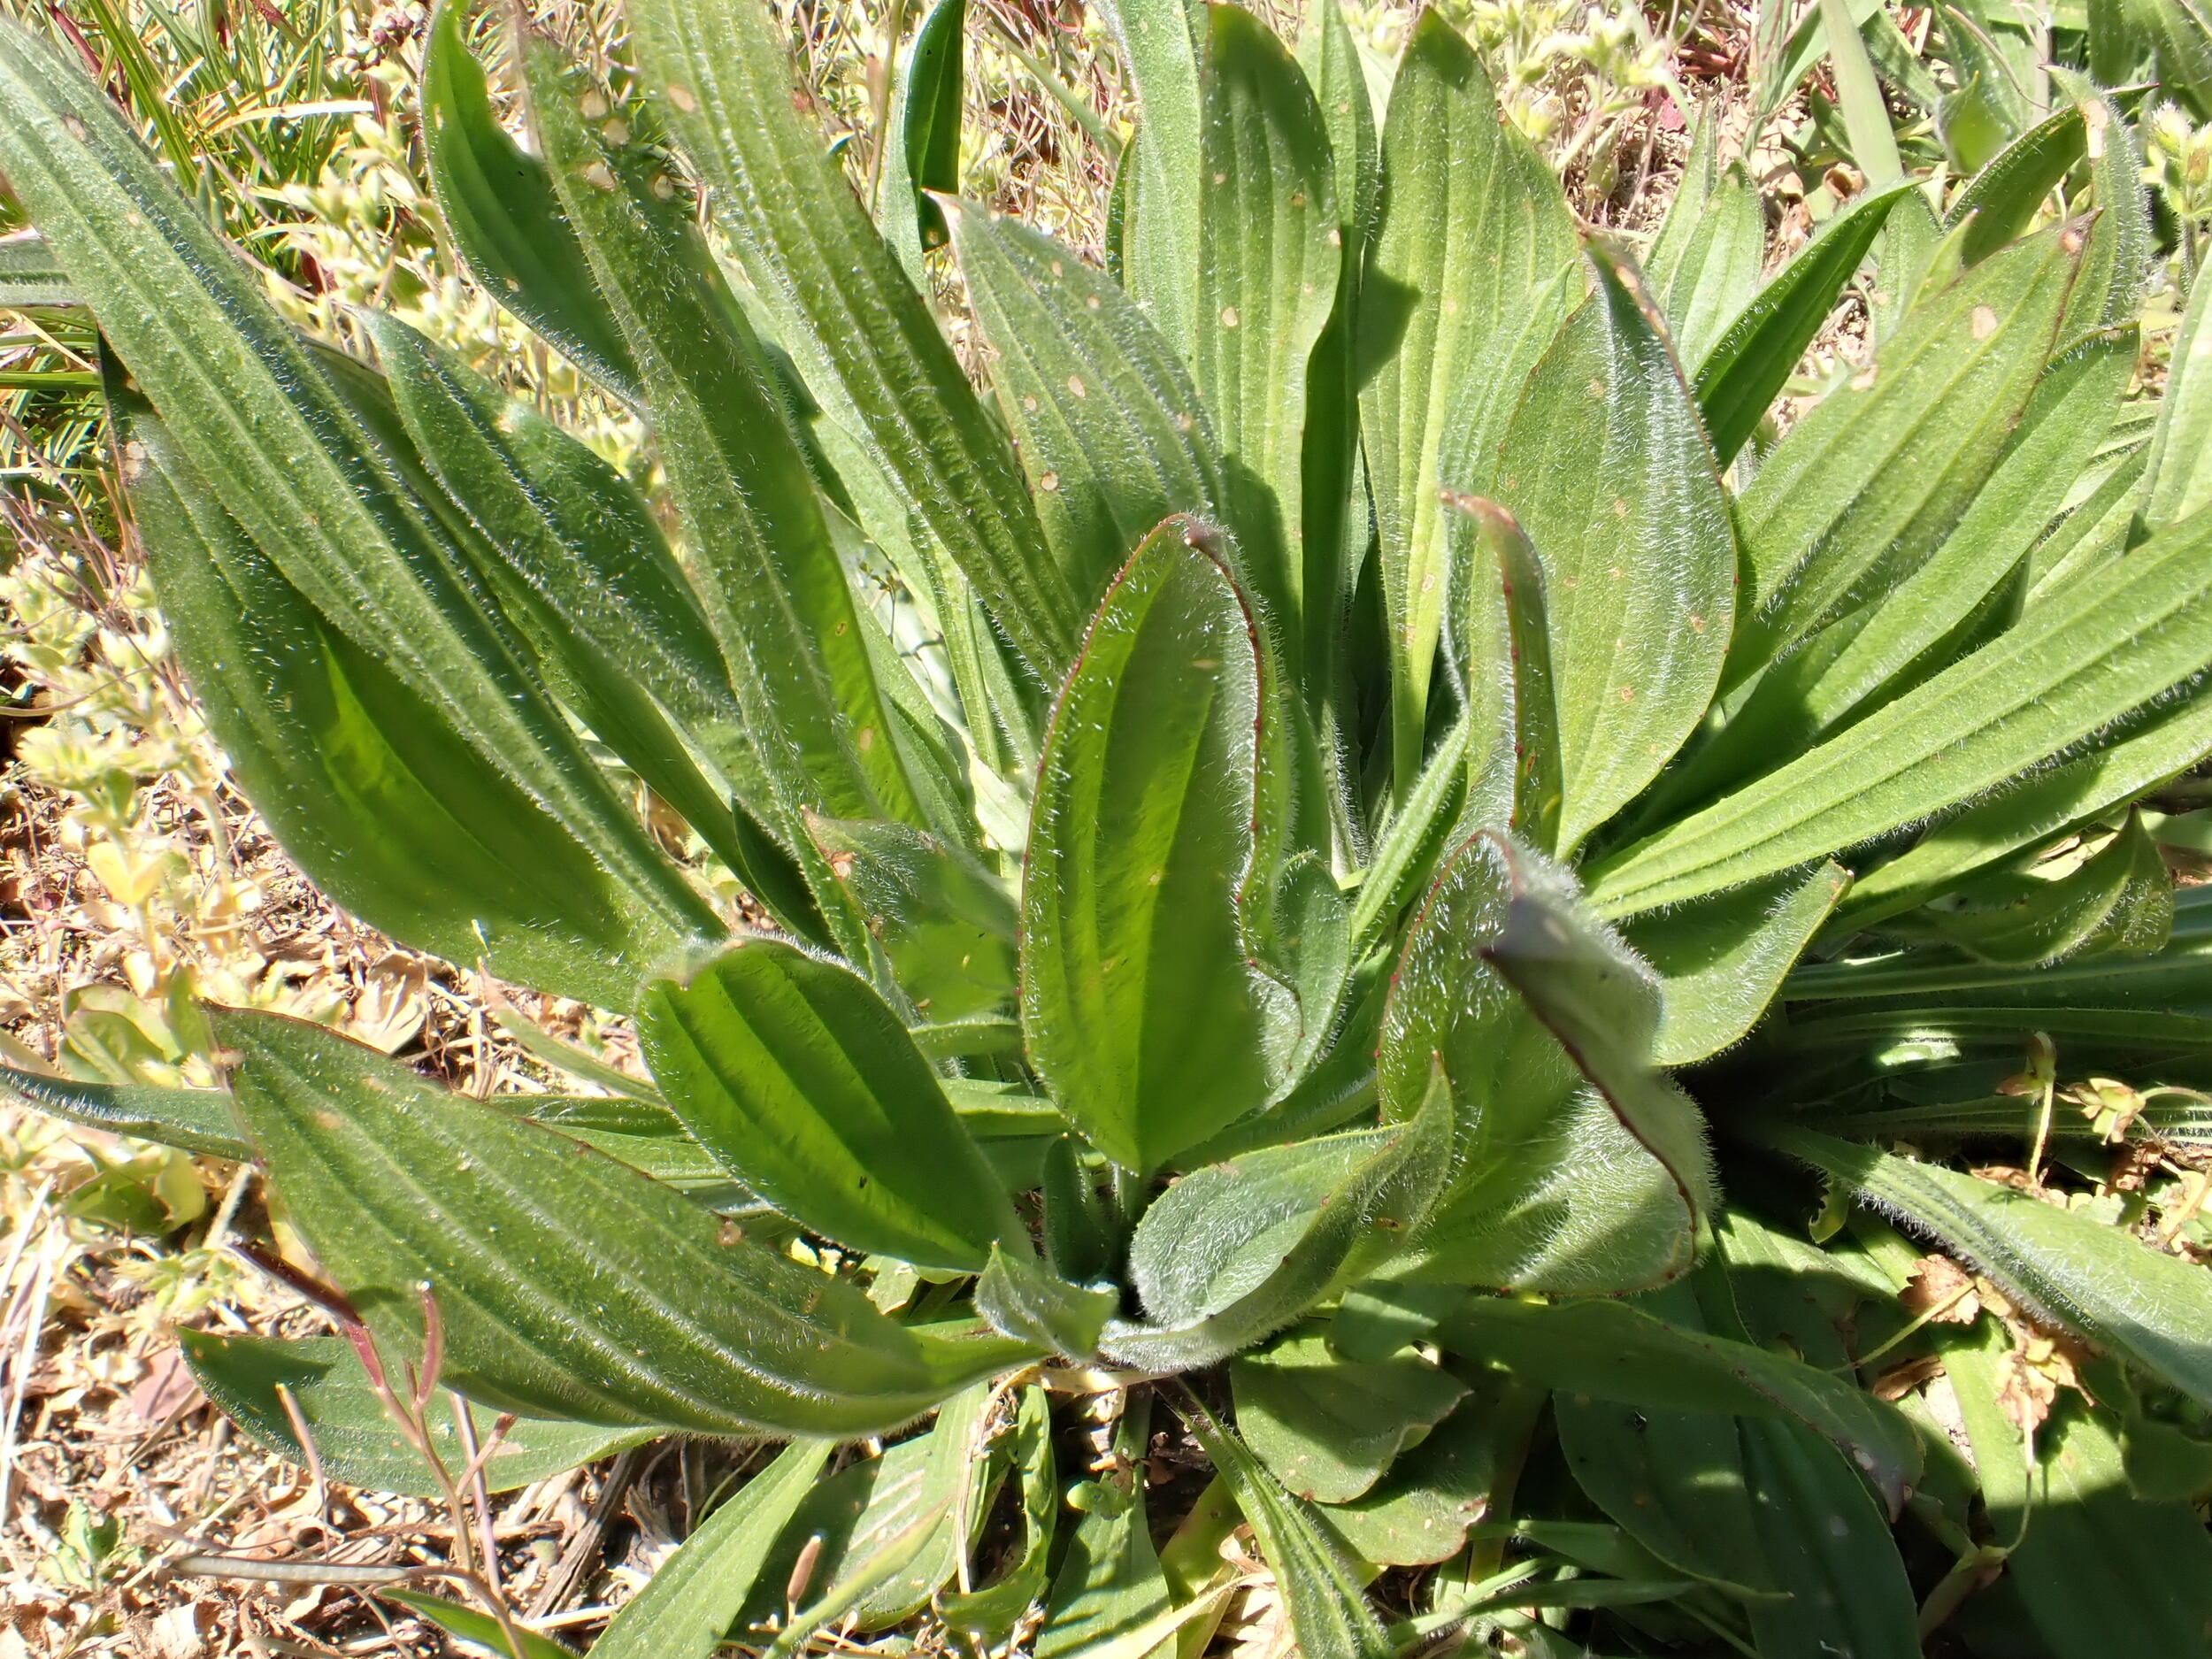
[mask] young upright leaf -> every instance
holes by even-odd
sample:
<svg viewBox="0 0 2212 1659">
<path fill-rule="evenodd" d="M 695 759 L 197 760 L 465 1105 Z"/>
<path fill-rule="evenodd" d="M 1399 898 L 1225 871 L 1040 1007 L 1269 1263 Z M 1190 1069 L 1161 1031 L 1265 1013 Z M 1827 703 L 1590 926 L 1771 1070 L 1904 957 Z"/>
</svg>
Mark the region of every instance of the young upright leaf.
<svg viewBox="0 0 2212 1659">
<path fill-rule="evenodd" d="M 1649 1048 L 1659 1018 L 1659 989 L 1650 972 L 1571 900 L 1567 876 L 1493 831 L 1466 841 L 1440 875 L 1410 933 L 1391 990 L 1379 1066 L 1386 1116 L 1404 1116 L 1421 1098 L 1431 1065 L 1440 1058 L 1456 1099 L 1459 1126 L 1450 1181 L 1402 1275 L 1564 1294 L 1640 1287 L 1678 1274 L 1692 1260 L 1697 1217 L 1710 1204 L 1710 1183 L 1697 1114 L 1686 1098 L 1650 1068 Z"/>
<path fill-rule="evenodd" d="M 882 135 L 881 214 L 885 233 L 918 293 L 926 297 L 932 290 L 922 257 L 925 250 L 942 246 L 949 236 L 944 214 L 932 193 L 957 194 L 964 91 L 965 0 L 937 0 L 922 21 L 905 58 L 892 104 L 889 132 Z"/>
<path fill-rule="evenodd" d="M 523 149 L 501 126 L 490 101 L 487 79 L 466 41 L 468 0 L 440 0 L 425 36 L 421 94 L 423 141 L 434 196 L 462 262 L 485 291 L 616 395 L 637 402 L 640 379 L 622 330 L 598 292 L 581 244 L 565 218 L 545 162 Z"/>
<path fill-rule="evenodd" d="M 1532 376 L 1500 453 L 1495 495 L 1518 518 L 1542 564 L 1558 718 L 1562 788 L 1557 847 L 1567 855 L 1653 779 L 1705 715 L 1729 645 L 1738 556 L 1728 511 L 1696 413 L 1632 272 L 1594 249 L 1599 289 L 1567 325 Z"/>
<path fill-rule="evenodd" d="M 1249 616 L 1210 547 L 1213 534 L 1192 520 L 1171 519 L 1142 543 L 1107 596 L 1053 715 L 1033 805 L 1023 899 L 1022 1011 L 1029 1053 L 1064 1113 L 1100 1150 L 1127 1169 L 1151 1171 L 1264 1101 L 1271 1091 L 1262 987 L 1242 937 L 1238 904 L 1251 858 L 1260 687 L 1258 653 Z"/>
<path fill-rule="evenodd" d="M 1448 559 L 1437 485 L 1487 494 L 1492 446 L 1519 392 L 1520 378 L 1564 314 L 1576 248 L 1572 225 L 1557 180 L 1513 126 L 1501 118 L 1493 89 L 1473 51 L 1438 12 L 1424 11 L 1413 26 L 1392 91 L 1382 139 L 1383 208 L 1360 290 L 1361 420 L 1380 542 L 1383 596 L 1392 669 L 1394 765 L 1402 797 L 1417 773 L 1432 667 L 1447 601 Z"/>
<path fill-rule="evenodd" d="M 1678 361 L 1686 373 L 1702 364 L 1709 349 L 1756 293 L 1765 260 L 1766 223 L 1763 201 L 1738 161 L 1721 168 L 1717 158 L 1719 122 L 1717 112 L 1701 121 L 1678 188 L 1643 265 L 1651 297 L 1666 318 Z"/>
<path fill-rule="evenodd" d="M 1837 298 L 1866 259 L 1895 206 L 1915 187 L 1902 180 L 1888 188 L 1863 194 L 1836 216 L 1728 321 L 1701 357 L 1683 357 L 1684 367 L 1690 373 L 1701 414 L 1720 465 L 1726 466 L 1747 442 L 1834 309 Z"/>
<path fill-rule="evenodd" d="M 896 1016 L 866 981 L 845 967 L 770 938 L 746 939 L 681 979 L 655 980 L 644 995 L 639 1033 L 659 1087 L 692 1136 L 746 1186 L 812 1229 L 853 1249 L 947 1271 L 980 1271 L 995 1241 L 1025 1240 L 999 1182 Z"/>
<path fill-rule="evenodd" d="M 993 350 L 992 376 L 1036 498 L 1048 543 L 1085 604 L 1094 604 L 1142 538 L 1172 512 L 1221 514 L 1220 463 L 1211 420 L 1180 357 L 1117 282 L 1084 265 L 1072 251 L 1003 215 L 962 203 L 953 215 L 952 237 L 979 319 Z"/>
<path fill-rule="evenodd" d="M 1553 669 L 1548 603 L 1542 565 L 1513 515 L 1489 500 L 1448 493 L 1445 500 L 1475 523 L 1477 549 L 1467 579 L 1465 633 L 1471 637 L 1502 617 L 1503 637 L 1488 655 L 1510 671 L 1488 676 L 1499 687 L 1494 694 L 1485 685 L 1483 656 L 1469 651 L 1470 722 L 1498 741 L 1510 741 L 1513 766 L 1511 827 L 1517 837 L 1546 854 L 1556 851 L 1563 795 L 1558 695 Z M 1494 757 L 1472 751 L 1468 756 L 1470 791 L 1478 791 Z M 1485 717 L 1499 694 L 1509 702 L 1510 729 Z"/>
<path fill-rule="evenodd" d="M 644 84 L 663 101 L 751 280 L 808 384 L 841 418 L 911 503 L 925 533 L 972 582 L 991 616 L 1040 681 L 1055 684 L 1074 657 L 1085 611 L 1064 573 L 1044 557 L 1042 536 L 1004 436 L 987 416 L 937 325 L 874 227 L 810 116 L 812 95 L 795 88 L 781 28 L 762 0 L 638 0 L 630 12 Z"/>
<path fill-rule="evenodd" d="M 1279 38 L 1254 13 L 1233 4 L 1207 7 L 1208 32 L 1202 83 L 1200 257 L 1194 375 L 1202 403 L 1212 412 L 1233 486 L 1226 509 L 1243 552 L 1242 566 L 1263 609 L 1281 618 L 1279 637 L 1289 645 L 1302 638 L 1303 459 L 1310 358 L 1333 311 L 1342 257 L 1340 225 L 1326 126 L 1305 76 Z"/>
<path fill-rule="evenodd" d="M 1198 328 L 1197 299 L 1201 185 L 1199 168 L 1202 125 L 1200 43 L 1206 23 L 1201 0 L 1110 0 L 1102 9 L 1136 99 L 1137 130 L 1123 158 L 1119 179 L 1127 181 L 1128 206 L 1123 224 L 1123 281 L 1180 355 L 1192 357 Z"/>
<path fill-rule="evenodd" d="M 2109 582 L 2076 582 L 1993 641 L 1836 737 L 1715 804 L 1599 864 L 1590 876 L 1594 901 L 1609 916 L 1634 914 L 1790 870 L 1953 807 L 2005 783 L 2145 704 L 2212 662 L 2212 512 L 2201 512 L 2134 549 Z"/>
<path fill-rule="evenodd" d="M 1884 591 L 1924 562 L 1957 521 L 1994 465 L 2047 361 L 2082 244 L 2078 228 L 2055 228 L 1987 258 L 1936 297 L 1916 307 L 1900 333 L 1791 428 L 1736 503 L 1736 521 L 1746 555 L 1744 619 L 1730 655 L 1727 684 L 1732 687 L 1763 668 L 1847 603 Z"/>
<path fill-rule="evenodd" d="M 975 1379 L 1021 1361 L 1034 1350 L 997 1339 L 955 1340 L 908 1331 L 879 1313 L 857 1287 L 795 1262 L 652 1181 L 548 1129 L 431 1084 L 404 1066 L 312 1026 L 275 1017 L 230 1012 L 215 1018 L 219 1041 L 241 1055 L 232 1084 L 242 1123 L 321 1264 L 352 1301 L 392 1361 L 422 1352 L 422 1285 L 428 1283 L 443 1325 L 443 1376 L 457 1392 L 501 1409 L 616 1425 L 649 1425 L 708 1433 L 847 1437 L 890 1430 Z"/>
</svg>

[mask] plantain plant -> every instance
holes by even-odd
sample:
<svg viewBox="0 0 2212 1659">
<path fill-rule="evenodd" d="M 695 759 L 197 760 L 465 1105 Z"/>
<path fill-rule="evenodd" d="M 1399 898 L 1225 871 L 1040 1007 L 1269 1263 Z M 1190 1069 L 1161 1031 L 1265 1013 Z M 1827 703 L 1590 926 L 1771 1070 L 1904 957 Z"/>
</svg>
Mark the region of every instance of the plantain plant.
<svg viewBox="0 0 2212 1659">
<path fill-rule="evenodd" d="M 634 61 L 594 80 L 534 29 L 517 42 L 529 143 L 503 128 L 457 2 L 429 30 L 422 131 L 446 232 L 486 289 L 649 426 L 661 482 L 651 495 L 511 393 L 388 315 L 356 319 L 373 362 L 299 336 L 88 80 L 24 29 L 0 24 L 0 167 L 45 242 L 24 270 L 93 311 L 128 504 L 188 669 L 244 794 L 332 899 L 412 949 L 634 1018 L 651 1083 L 540 1044 L 586 1091 L 478 1101 L 308 1024 L 210 1010 L 231 1087 L 204 1094 L 9 1074 L 49 1111 L 261 1166 L 347 1339 L 186 1338 L 197 1375 L 251 1434 L 372 1486 L 503 1488 L 658 1433 L 790 1440 L 601 1638 L 605 1654 L 703 1655 L 733 1629 L 794 1654 L 827 1626 L 888 1629 L 926 1607 L 975 1643 L 1055 1654 L 1202 1650 L 1235 1578 L 1216 1548 L 1241 1516 L 1316 1659 L 1440 1647 L 1909 1655 L 1932 1631 L 1969 1653 L 2204 1652 L 2212 1549 L 2191 1502 L 2212 1488 L 2212 1287 L 2197 1264 L 2132 1235 L 2143 1201 L 2086 1195 L 2108 1155 L 2201 1168 L 2212 913 L 2160 853 L 2212 741 L 2212 287 L 2200 282 L 2160 396 L 2138 388 L 2138 310 L 2153 237 L 2125 117 L 2087 81 L 1953 192 L 1901 181 L 1863 192 L 1770 276 L 1757 194 L 1701 140 L 1675 209 L 1642 256 L 1580 227 L 1457 33 L 1429 12 L 1382 84 L 1326 0 L 1289 46 L 1246 10 L 1129 0 L 1109 15 L 1138 100 L 1101 267 L 956 192 L 962 0 L 924 20 L 864 200 L 819 132 L 759 0 L 629 0 Z M 1167 1513 L 1140 1476 L 1160 1399 L 1211 1457 L 1213 1486 Z M 1060 1502 L 1051 1400 L 1090 1395 L 1113 1444 Z M 988 377 L 978 392 L 930 296 L 956 270 Z M 1792 378 L 1839 313 L 1867 347 L 1818 385 Z M 2009 1186 L 1939 1155 L 2033 1140 Z M 494 1609 L 517 1655 L 554 1650 Z M 415 1597 L 465 1635 L 484 1616 Z"/>
</svg>

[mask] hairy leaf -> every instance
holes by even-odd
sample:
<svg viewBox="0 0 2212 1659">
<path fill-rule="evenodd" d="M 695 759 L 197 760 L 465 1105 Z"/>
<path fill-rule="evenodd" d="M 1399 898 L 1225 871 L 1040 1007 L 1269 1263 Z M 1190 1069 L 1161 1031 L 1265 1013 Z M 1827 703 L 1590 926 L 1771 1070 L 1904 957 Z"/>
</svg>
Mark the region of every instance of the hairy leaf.
<svg viewBox="0 0 2212 1659">
<path fill-rule="evenodd" d="M 404 1067 L 314 1027 L 270 1016 L 223 1013 L 216 1017 L 217 1037 L 242 1057 L 232 1082 L 242 1118 L 315 1253 L 395 1359 L 420 1352 L 424 1331 L 419 1286 L 428 1282 L 444 1327 L 444 1375 L 459 1392 L 500 1408 L 618 1425 L 649 1425 L 710 1432 L 843 1436 L 883 1431 L 1033 1350 L 995 1339 L 963 1341 L 906 1331 L 877 1311 L 856 1287 L 796 1263 L 641 1176 L 550 1131 L 432 1085 Z"/>
<path fill-rule="evenodd" d="M 1107 596 L 1053 715 L 1033 809 L 1023 900 L 1022 1010 L 1030 1056 L 1064 1111 L 1097 1148 L 1126 1168 L 1148 1172 L 1262 1102 L 1270 1092 L 1261 998 L 1238 921 L 1239 895 L 1250 862 L 1260 669 L 1250 621 L 1202 526 L 1173 519 L 1145 541 Z"/>
<path fill-rule="evenodd" d="M 659 1087 L 688 1132 L 738 1179 L 810 1228 L 858 1252 L 886 1255 L 921 1266 L 973 1272 L 986 1265 L 995 1240 L 1025 1240 L 997 1179 L 896 1016 L 866 981 L 845 967 L 770 938 L 747 939 L 680 979 L 654 981 L 641 1008 L 640 1038 Z"/>
</svg>

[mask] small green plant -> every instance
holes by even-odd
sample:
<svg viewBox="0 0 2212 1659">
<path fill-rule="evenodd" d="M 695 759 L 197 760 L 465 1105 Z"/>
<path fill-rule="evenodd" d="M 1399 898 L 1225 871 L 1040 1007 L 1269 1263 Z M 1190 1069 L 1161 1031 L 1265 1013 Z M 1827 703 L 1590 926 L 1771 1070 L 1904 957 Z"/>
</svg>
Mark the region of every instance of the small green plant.
<svg viewBox="0 0 2212 1659">
<path fill-rule="evenodd" d="M 1463 40 L 1432 13 L 1409 31 L 1381 119 L 1344 18 L 1323 0 L 1292 48 L 1240 9 L 1132 3 L 1109 19 L 1138 99 L 1102 269 L 958 196 L 962 0 L 924 19 L 856 192 L 757 0 L 631 0 L 634 61 L 592 76 L 534 31 L 518 42 L 532 142 L 504 131 L 457 4 L 429 23 L 423 122 L 442 227 L 484 288 L 650 430 L 665 500 L 388 311 L 356 312 L 375 365 L 300 335 L 88 81 L 24 30 L 0 27 L 0 165 L 43 239 L 44 281 L 91 308 L 129 505 L 180 654 L 241 787 L 331 897 L 411 949 L 634 1018 L 652 1081 L 565 1059 L 601 1092 L 480 1101 L 305 1022 L 214 1009 L 228 1092 L 10 1078 L 48 1110 L 263 1167 L 290 1224 L 342 1340 L 188 1339 L 203 1383 L 251 1432 L 333 1476 L 452 1502 L 665 1432 L 791 1440 L 606 1632 L 601 1654 L 705 1655 L 733 1628 L 794 1654 L 830 1627 L 888 1628 L 925 1607 L 970 1643 L 1056 1654 L 1201 1650 L 1234 1578 L 1217 1550 L 1240 1512 L 1312 1656 L 1399 1654 L 1469 1636 L 1564 1654 L 1567 1632 L 1693 1651 L 1906 1655 L 1937 1625 L 1993 1654 L 2023 1619 L 2068 1659 L 2091 1640 L 2201 1650 L 2212 1548 L 2188 1502 L 2212 1486 L 2212 1286 L 2183 1250 L 2200 1233 L 2202 1098 L 2110 1076 L 2193 1082 L 2212 1050 L 2199 1002 L 2208 908 L 2175 888 L 2161 851 L 2212 741 L 2212 326 L 2200 283 L 2161 399 L 2131 398 L 2151 224 L 2125 123 L 2086 83 L 1942 204 L 1901 180 L 1862 192 L 1770 278 L 1756 196 L 1709 151 L 1642 261 L 1578 227 Z M 1217 1479 L 1158 1550 L 1141 1464 L 1156 1396 L 1204 1446 Z M 1777 400 L 1877 247 L 1871 351 L 1800 406 Z M 1052 1392 L 1102 1398 L 1108 1445 L 1060 1515 Z M 995 393 L 986 403 L 924 298 L 953 260 Z M 459 1633 L 542 1653 L 461 1555 L 485 1612 L 404 1593 Z M 2025 1150 L 2009 1185 L 1883 1148 L 1995 1138 Z M 833 1444 L 894 1433 L 934 1409 L 934 1426 L 822 1477 Z M 2078 1191 L 2109 1145 L 2135 1173 Z M 2096 213 L 2042 221 L 2062 180 Z"/>
</svg>

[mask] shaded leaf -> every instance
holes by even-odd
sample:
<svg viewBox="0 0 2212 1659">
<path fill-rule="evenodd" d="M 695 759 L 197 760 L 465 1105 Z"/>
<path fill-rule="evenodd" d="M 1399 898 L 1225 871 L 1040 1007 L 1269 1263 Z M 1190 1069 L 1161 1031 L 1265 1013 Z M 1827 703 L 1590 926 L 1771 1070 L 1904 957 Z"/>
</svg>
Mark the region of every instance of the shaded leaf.
<svg viewBox="0 0 2212 1659">
<path fill-rule="evenodd" d="M 1378 1362 L 1355 1362 L 1338 1357 L 1322 1333 L 1293 1333 L 1266 1348 L 1240 1356 L 1231 1366 L 1239 1432 L 1256 1456 L 1296 1496 L 1330 1504 L 1348 1502 L 1369 1491 L 1402 1450 L 1436 1426 L 1468 1391 L 1464 1384 L 1410 1353 Z"/>
<path fill-rule="evenodd" d="M 273 1339 L 180 1329 L 177 1339 L 196 1382 L 254 1441 L 304 1467 L 308 1461 L 278 1390 L 288 1394 L 308 1427 L 322 1469 L 331 1479 L 348 1486 L 436 1501 L 443 1492 L 434 1473 L 388 1415 L 353 1345 L 342 1337 Z M 512 1491 L 646 1441 L 654 1432 L 519 1417 L 483 1464 L 488 1491 Z M 471 1461 L 450 1414 L 441 1402 L 425 1415 L 430 1439 L 449 1474 L 457 1476 Z M 492 1444 L 495 1414 L 471 1406 L 472 1422 L 479 1448 Z"/>
</svg>

